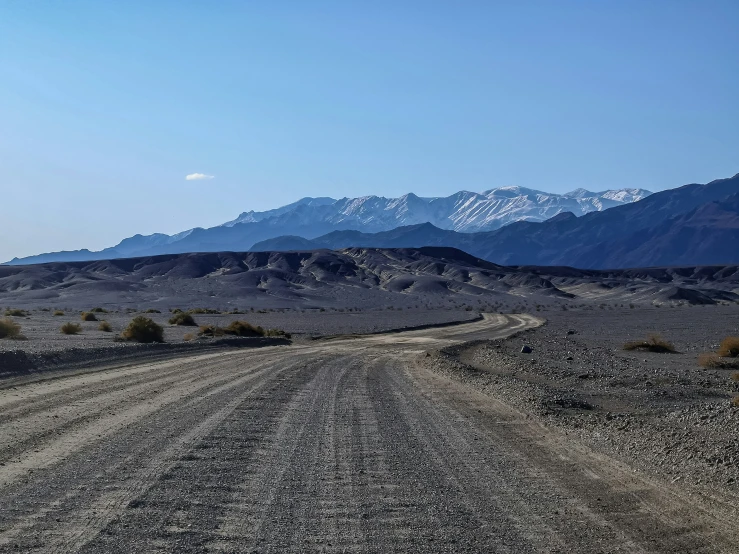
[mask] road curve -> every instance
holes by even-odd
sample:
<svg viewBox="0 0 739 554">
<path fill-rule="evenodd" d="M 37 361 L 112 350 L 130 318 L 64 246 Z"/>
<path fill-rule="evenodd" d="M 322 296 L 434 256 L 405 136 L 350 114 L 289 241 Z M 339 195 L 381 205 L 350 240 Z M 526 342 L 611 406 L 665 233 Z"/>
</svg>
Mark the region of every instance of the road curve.
<svg viewBox="0 0 739 554">
<path fill-rule="evenodd" d="M 707 507 L 667 485 L 651 482 L 615 461 L 587 450 L 557 431 L 543 427 L 503 403 L 416 364 L 422 351 L 460 341 L 501 337 L 541 323 L 529 315 L 488 315 L 481 321 L 456 326 L 253 350 L 224 351 L 65 376 L 0 389 L 0 552 L 89 553 L 180 552 L 736 552 L 736 528 L 715 505 Z"/>
</svg>

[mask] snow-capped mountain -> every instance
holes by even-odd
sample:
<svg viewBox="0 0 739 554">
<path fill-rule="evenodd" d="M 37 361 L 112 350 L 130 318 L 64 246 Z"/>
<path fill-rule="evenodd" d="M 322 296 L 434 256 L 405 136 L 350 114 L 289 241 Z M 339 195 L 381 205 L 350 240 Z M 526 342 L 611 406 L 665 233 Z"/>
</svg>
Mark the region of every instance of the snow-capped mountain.
<svg viewBox="0 0 739 554">
<path fill-rule="evenodd" d="M 116 246 L 95 253 L 87 250 L 52 253 L 12 260 L 9 264 L 40 263 L 54 261 L 92 260 L 174 253 L 235 250 L 242 251 L 261 241 L 283 235 L 295 235 L 311 239 L 335 230 L 355 230 L 367 233 L 386 231 L 397 227 L 429 222 L 438 228 L 464 232 L 492 231 L 515 221 L 544 221 L 564 212 L 571 212 L 577 216 L 640 200 L 652 193 L 642 189 L 624 189 L 595 192 L 579 189 L 566 194 L 555 194 L 514 186 L 491 189 L 480 193 L 461 191 L 447 197 L 423 198 L 412 193 L 396 198 L 373 196 L 336 199 L 324 197 L 303 199 L 279 208 L 260 212 L 250 211 L 241 214 L 235 219 L 210 229 L 196 228 L 173 235 L 157 234 L 146 236 L 138 235 L 123 240 Z"/>
</svg>

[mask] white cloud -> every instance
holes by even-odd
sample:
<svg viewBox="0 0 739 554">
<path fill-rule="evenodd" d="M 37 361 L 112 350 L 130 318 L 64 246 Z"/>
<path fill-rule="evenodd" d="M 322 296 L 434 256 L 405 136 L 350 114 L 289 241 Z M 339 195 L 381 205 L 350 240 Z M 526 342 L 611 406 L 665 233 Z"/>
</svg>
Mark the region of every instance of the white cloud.
<svg viewBox="0 0 739 554">
<path fill-rule="evenodd" d="M 185 179 L 189 181 L 194 180 L 209 180 L 214 179 L 214 176 L 200 173 L 194 173 L 192 174 L 186 175 Z"/>
</svg>

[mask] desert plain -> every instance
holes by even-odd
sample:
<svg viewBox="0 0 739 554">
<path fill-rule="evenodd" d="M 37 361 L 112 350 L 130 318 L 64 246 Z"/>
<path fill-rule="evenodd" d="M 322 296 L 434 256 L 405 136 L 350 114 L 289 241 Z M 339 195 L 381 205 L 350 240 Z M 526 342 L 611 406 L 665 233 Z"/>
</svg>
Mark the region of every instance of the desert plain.
<svg viewBox="0 0 739 554">
<path fill-rule="evenodd" d="M 207 260 L 141 262 L 126 275 L 111 276 L 111 268 L 14 268 L 0 297 L 22 337 L 0 339 L 0 552 L 737 552 L 739 500 L 739 367 L 730 356 L 711 366 L 700 356 L 719 350 L 723 338 L 739 335 L 736 270 L 696 268 L 603 274 L 569 273 L 564 269 L 504 268 L 443 252 L 380 251 L 265 259 L 244 271 L 223 270 Z M 139 344 L 117 338 L 137 315 L 150 318 L 164 328 L 163 343 Z M 223 328 L 238 320 L 286 334 L 248 338 L 200 334 L 200 325 Z M 193 312 L 194 327 L 169 324 L 175 309 Z M 623 347 L 646 339 L 669 345 L 668 351 Z M 112 330 L 100 331 L 100 321 L 82 321 L 81 312 L 93 310 Z M 79 334 L 63 335 L 59 327 L 68 322 L 81 325 Z"/>
</svg>

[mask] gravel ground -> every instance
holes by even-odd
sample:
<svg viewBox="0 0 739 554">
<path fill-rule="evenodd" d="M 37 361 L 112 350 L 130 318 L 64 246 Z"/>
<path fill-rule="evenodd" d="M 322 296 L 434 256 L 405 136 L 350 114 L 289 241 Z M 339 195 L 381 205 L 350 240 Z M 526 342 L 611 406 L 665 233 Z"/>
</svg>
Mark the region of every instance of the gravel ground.
<svg viewBox="0 0 739 554">
<path fill-rule="evenodd" d="M 193 316 L 197 324 L 213 324 L 226 327 L 233 320 L 245 320 L 261 327 L 282 329 L 297 336 L 315 336 L 352 333 L 371 333 L 427 325 L 471 320 L 479 316 L 478 312 L 461 310 L 408 310 L 369 310 L 360 312 L 336 311 L 273 311 L 215 315 L 197 314 Z M 76 349 L 130 348 L 135 345 L 113 341 L 114 337 L 118 335 L 136 315 L 145 315 L 165 327 L 165 341 L 169 343 L 182 343 L 187 333 L 197 334 L 198 327 L 173 326 L 168 324 L 171 313 L 147 314 L 141 312 L 131 313 L 107 313 L 97 314 L 98 319 L 107 321 L 112 325 L 113 333 L 98 330 L 99 322 L 82 322 L 79 311 L 66 311 L 64 316 L 54 316 L 50 311 L 32 310 L 27 317 L 11 317 L 13 321 L 21 325 L 21 331 L 27 340 L 0 340 L 0 351 L 20 351 L 30 354 L 41 354 L 49 352 L 60 352 Z M 66 322 L 80 323 L 83 331 L 78 335 L 63 335 L 59 328 Z"/>
<path fill-rule="evenodd" d="M 738 370 L 702 369 L 697 362 L 698 354 L 716 349 L 722 337 L 739 335 L 739 306 L 689 307 L 677 308 L 549 312 L 546 325 L 501 341 L 477 341 L 430 354 L 422 362 L 438 371 L 451 374 L 476 388 L 534 414 L 546 423 L 576 434 L 598 450 L 613 455 L 644 471 L 704 492 L 706 485 L 739 497 L 739 409 L 732 406 L 731 399 L 739 393 L 739 384 L 730 377 Z M 678 354 L 664 354 L 622 350 L 625 342 L 646 337 L 656 331 L 675 344 Z M 533 352 L 526 354 L 521 352 L 522 346 L 529 346 Z"/>
<path fill-rule="evenodd" d="M 542 323 L 532 315 L 490 316 L 471 324 L 390 334 L 315 341 L 253 351 L 217 351 L 163 361 L 130 363 L 114 368 L 0 386 L 0 552 L 78 552 L 87 554 L 145 552 L 284 552 L 533 553 L 602 554 L 646 552 L 734 553 L 739 530 L 724 506 L 684 496 L 676 486 L 642 478 L 629 467 L 593 451 L 555 427 L 543 427 L 536 420 L 455 379 L 449 379 L 414 362 L 424 350 L 482 338 L 494 339 Z"/>
</svg>

